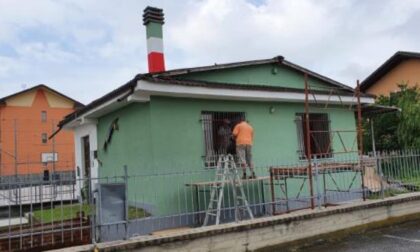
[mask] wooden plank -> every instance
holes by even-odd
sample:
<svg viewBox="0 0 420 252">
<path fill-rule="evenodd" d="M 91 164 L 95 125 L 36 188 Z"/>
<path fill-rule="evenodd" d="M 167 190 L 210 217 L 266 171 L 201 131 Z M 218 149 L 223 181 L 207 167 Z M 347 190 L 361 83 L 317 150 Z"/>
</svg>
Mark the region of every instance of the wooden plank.
<svg viewBox="0 0 420 252">
<path fill-rule="evenodd" d="M 188 183 L 184 185 L 188 186 L 209 186 L 213 185 L 214 181 L 205 181 L 203 182 Z M 264 177 L 259 177 L 252 179 L 250 179 L 242 180 L 242 183 L 250 183 L 265 180 L 269 180 L 270 177 L 268 176 L 262 176 Z M 230 182 L 226 180 L 225 182 Z"/>
</svg>

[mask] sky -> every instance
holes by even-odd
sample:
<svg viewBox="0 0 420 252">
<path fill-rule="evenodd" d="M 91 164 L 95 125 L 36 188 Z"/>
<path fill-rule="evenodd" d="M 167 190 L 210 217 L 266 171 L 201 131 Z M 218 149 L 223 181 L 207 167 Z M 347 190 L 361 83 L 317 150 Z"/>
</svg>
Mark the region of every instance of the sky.
<svg viewBox="0 0 420 252">
<path fill-rule="evenodd" d="M 147 57 L 145 28 L 141 22 L 143 9 L 148 5 L 165 9 L 165 22 L 163 34 L 166 69 L 171 69 L 267 58 L 282 55 L 288 60 L 350 86 L 355 86 L 356 80 L 365 78 L 396 51 L 420 51 L 420 0 L 412 0 L 253 0 L 122 0 L 0 0 L 0 97 L 40 84 L 45 84 L 83 103 L 88 103 L 132 79 L 136 74 L 147 72 Z"/>
</svg>

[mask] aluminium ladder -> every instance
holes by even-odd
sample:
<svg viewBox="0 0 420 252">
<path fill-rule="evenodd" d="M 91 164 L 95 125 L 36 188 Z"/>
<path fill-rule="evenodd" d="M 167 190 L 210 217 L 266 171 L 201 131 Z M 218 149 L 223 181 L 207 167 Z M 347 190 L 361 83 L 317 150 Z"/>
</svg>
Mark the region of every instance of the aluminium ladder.
<svg viewBox="0 0 420 252">
<path fill-rule="evenodd" d="M 222 155 L 219 157 L 216 169 L 216 177 L 211 187 L 210 195 L 210 199 L 203 224 L 203 226 L 207 226 L 211 217 L 215 218 L 215 223 L 217 226 L 220 222 L 220 218 L 225 185 L 227 184 L 232 186 L 232 189 L 235 212 L 235 220 L 236 222 L 240 220 L 242 216 L 241 211 L 248 214 L 249 218 L 253 220 L 253 215 L 248 202 L 244 191 L 243 184 L 238 172 L 233 156 L 231 154 L 227 155 Z"/>
</svg>

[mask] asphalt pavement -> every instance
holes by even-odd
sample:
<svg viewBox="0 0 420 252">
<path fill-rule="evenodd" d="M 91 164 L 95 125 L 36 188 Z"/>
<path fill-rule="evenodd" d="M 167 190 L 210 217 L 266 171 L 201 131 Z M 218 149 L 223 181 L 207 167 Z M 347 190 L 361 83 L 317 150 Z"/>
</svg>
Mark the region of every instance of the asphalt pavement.
<svg viewBox="0 0 420 252">
<path fill-rule="evenodd" d="M 303 252 L 301 251 L 310 252 L 389 252 L 409 252 L 416 251 L 420 252 L 420 221 L 415 222 L 411 222 L 400 225 L 374 230 L 361 234 L 354 234 L 336 242 L 321 242 L 317 245 L 294 250 L 292 251 Z"/>
</svg>

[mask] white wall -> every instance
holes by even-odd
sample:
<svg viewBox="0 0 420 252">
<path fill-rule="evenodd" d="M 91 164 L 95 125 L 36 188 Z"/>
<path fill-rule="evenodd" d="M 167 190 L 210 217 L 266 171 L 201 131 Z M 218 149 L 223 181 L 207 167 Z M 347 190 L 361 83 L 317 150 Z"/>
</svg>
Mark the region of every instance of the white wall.
<svg viewBox="0 0 420 252">
<path fill-rule="evenodd" d="M 82 186 L 81 179 L 83 179 L 83 153 L 82 138 L 89 135 L 90 147 L 91 173 L 91 178 L 97 178 L 98 176 L 98 161 L 94 157 L 94 153 L 97 149 L 97 127 L 96 123 L 91 122 L 79 126 L 74 128 L 75 146 L 75 163 L 76 167 L 75 167 L 77 182 L 76 184 L 77 196 L 80 196 L 80 191 Z M 94 179 L 92 181 L 92 189 L 96 189 L 96 185 L 97 181 Z"/>
</svg>

